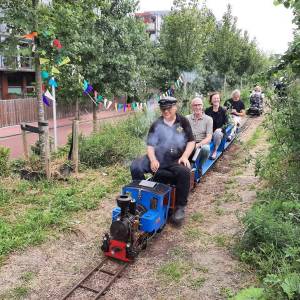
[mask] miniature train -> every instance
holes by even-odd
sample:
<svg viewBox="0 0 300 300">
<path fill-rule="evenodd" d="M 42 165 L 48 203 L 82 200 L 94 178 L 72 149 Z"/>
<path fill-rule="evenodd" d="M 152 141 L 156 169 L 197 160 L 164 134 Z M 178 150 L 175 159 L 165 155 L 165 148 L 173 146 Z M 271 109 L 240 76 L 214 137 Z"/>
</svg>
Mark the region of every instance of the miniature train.
<svg viewBox="0 0 300 300">
<path fill-rule="evenodd" d="M 170 184 L 161 183 L 155 181 L 155 176 L 149 180 L 134 181 L 122 188 L 121 194 L 117 199 L 117 205 L 112 212 L 112 223 L 110 227 L 110 234 L 106 233 L 103 239 L 101 248 L 105 256 L 111 257 L 126 262 L 130 262 L 134 260 L 140 251 L 146 248 L 148 241 L 163 229 L 175 208 L 175 203 L 176 189 L 171 183 L 172 174 L 163 174 L 170 177 Z M 191 189 L 200 182 L 201 176 L 205 174 L 212 166 L 217 161 L 208 159 L 200 169 L 197 155 L 197 151 L 192 158 L 191 183 L 190 185 Z M 217 151 L 217 160 L 233 141 L 234 139 L 227 141 L 226 136 L 230 134 L 233 126 L 229 125 L 225 130 L 224 138 Z M 213 150 L 213 142 L 209 145 Z"/>
</svg>

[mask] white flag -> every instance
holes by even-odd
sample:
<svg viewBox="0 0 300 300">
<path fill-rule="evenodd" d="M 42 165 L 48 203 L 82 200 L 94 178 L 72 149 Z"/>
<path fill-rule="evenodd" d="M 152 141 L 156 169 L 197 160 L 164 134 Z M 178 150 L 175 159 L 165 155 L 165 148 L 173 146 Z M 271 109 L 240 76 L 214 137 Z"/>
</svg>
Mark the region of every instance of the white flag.
<svg viewBox="0 0 300 300">
<path fill-rule="evenodd" d="M 46 92 L 44 94 L 45 97 L 53 101 L 55 101 L 55 99 L 54 98 L 48 90 L 46 90 Z"/>
<path fill-rule="evenodd" d="M 107 105 L 106 109 L 109 109 L 112 104 L 112 101 L 109 101 Z"/>
</svg>

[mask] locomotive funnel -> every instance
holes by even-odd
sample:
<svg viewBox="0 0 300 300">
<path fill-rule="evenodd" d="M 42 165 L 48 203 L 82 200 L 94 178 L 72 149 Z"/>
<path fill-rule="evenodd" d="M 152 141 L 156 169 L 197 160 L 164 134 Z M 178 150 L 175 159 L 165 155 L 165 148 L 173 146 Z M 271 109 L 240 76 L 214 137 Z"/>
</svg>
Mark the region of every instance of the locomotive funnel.
<svg viewBox="0 0 300 300">
<path fill-rule="evenodd" d="M 121 217 L 125 216 L 127 211 L 128 211 L 129 207 L 130 204 L 132 200 L 131 196 L 125 195 L 120 195 L 117 199 L 117 204 L 119 208 L 120 206 L 121 210 Z"/>
</svg>

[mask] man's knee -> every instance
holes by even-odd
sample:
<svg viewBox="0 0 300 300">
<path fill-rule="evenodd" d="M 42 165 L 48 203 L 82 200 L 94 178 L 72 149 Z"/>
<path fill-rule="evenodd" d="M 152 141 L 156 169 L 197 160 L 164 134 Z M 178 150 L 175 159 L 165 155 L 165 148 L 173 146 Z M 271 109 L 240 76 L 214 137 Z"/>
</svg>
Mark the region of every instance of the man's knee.
<svg viewBox="0 0 300 300">
<path fill-rule="evenodd" d="M 147 165 L 146 167 L 147 162 L 147 158 L 145 157 L 142 157 L 135 159 L 131 164 L 130 168 L 131 174 L 133 180 L 139 180 L 144 179 L 144 173 L 148 172 L 147 171 Z"/>
<path fill-rule="evenodd" d="M 180 180 L 180 181 L 185 180 L 189 181 L 190 175 L 191 170 L 187 167 L 183 165 L 179 165 L 178 169 L 177 176 Z"/>
<path fill-rule="evenodd" d="M 201 147 L 200 158 L 207 158 L 209 156 L 210 152 L 210 145 L 204 145 Z"/>
<path fill-rule="evenodd" d="M 218 141 L 222 140 L 223 136 L 222 130 L 220 129 L 218 129 L 214 132 L 213 137 L 214 142 L 217 141 Z"/>
</svg>

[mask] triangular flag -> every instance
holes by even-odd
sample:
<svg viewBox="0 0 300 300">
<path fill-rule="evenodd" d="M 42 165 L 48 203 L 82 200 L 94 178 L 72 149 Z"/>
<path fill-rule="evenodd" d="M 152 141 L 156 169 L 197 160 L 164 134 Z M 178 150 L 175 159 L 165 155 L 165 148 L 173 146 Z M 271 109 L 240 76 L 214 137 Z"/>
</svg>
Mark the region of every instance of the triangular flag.
<svg viewBox="0 0 300 300">
<path fill-rule="evenodd" d="M 52 46 L 58 49 L 61 49 L 62 47 L 62 46 L 59 40 L 58 39 L 54 39 L 52 43 Z"/>
<path fill-rule="evenodd" d="M 54 98 L 48 90 L 46 90 L 45 94 L 44 92 L 44 96 L 45 96 L 49 99 L 53 101 L 55 101 L 55 99 Z"/>
<path fill-rule="evenodd" d="M 109 101 L 107 105 L 106 109 L 109 109 L 112 104 L 112 101 Z"/>
<path fill-rule="evenodd" d="M 45 97 L 43 94 L 42 99 L 45 105 L 50 106 L 48 99 L 47 100 L 46 95 Z"/>
<path fill-rule="evenodd" d="M 54 74 L 60 74 L 60 72 L 57 68 L 53 66 L 51 70 L 51 73 Z"/>
<path fill-rule="evenodd" d="M 118 105 L 119 104 L 115 103 L 115 111 L 118 111 Z"/>
<path fill-rule="evenodd" d="M 27 39 L 33 40 L 35 36 L 36 38 L 38 34 L 36 33 L 38 32 L 32 32 L 23 36 L 22 37 L 22 38 Z"/>
<path fill-rule="evenodd" d="M 104 98 L 104 106 L 106 109 L 107 100 L 108 102 L 107 98 Z"/>
<path fill-rule="evenodd" d="M 58 65 L 58 66 L 62 66 L 67 64 L 71 61 L 69 57 L 66 57 L 61 61 L 60 62 Z"/>
<path fill-rule="evenodd" d="M 54 86 L 56 89 L 58 87 L 57 83 L 54 78 L 51 78 L 48 83 L 50 86 Z"/>
<path fill-rule="evenodd" d="M 88 83 L 85 79 L 83 82 L 83 90 L 85 91 L 88 87 Z"/>
<path fill-rule="evenodd" d="M 49 62 L 49 59 L 44 58 L 40 58 L 39 60 L 41 65 L 45 64 Z"/>
</svg>

